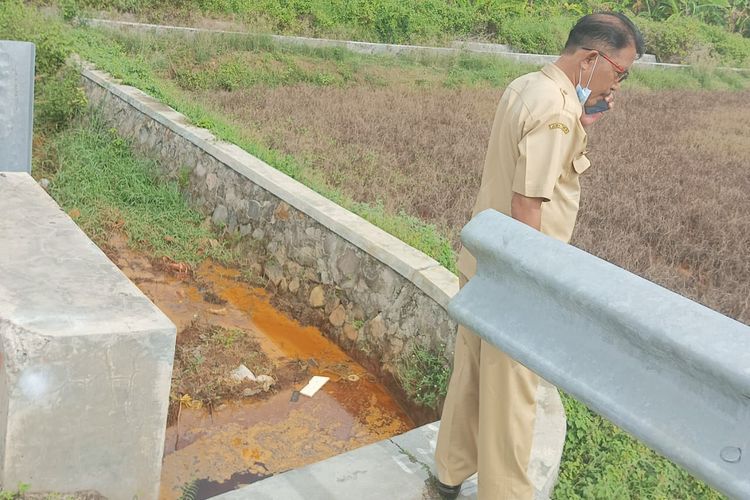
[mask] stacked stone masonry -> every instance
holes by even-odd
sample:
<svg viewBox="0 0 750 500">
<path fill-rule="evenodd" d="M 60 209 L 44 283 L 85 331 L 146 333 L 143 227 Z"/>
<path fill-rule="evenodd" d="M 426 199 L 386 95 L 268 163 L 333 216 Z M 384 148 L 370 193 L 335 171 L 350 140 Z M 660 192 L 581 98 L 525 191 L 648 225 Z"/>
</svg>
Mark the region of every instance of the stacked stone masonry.
<svg viewBox="0 0 750 500">
<path fill-rule="evenodd" d="M 424 285 L 425 279 L 418 266 L 401 265 L 408 270 L 401 274 L 369 253 L 367 247 L 378 244 L 366 240 L 358 246 L 301 210 L 291 205 L 292 199 L 284 200 L 237 171 L 237 167 L 218 159 L 203 147 L 203 143 L 220 144 L 207 131 L 190 126 L 183 116 L 135 89 L 115 85 L 99 72 L 84 71 L 84 87 L 91 103 L 99 106 L 105 118 L 120 134 L 133 140 L 135 148 L 155 159 L 167 178 L 184 179 L 189 172 L 189 181 L 186 190 L 192 205 L 231 235 L 238 235 L 241 247 L 257 262 L 255 271 L 263 274 L 279 293 L 295 296 L 295 302 L 323 312 L 327 318 L 326 333 L 348 351 L 377 364 L 385 372 L 397 377 L 399 361 L 418 345 L 429 350 L 452 352 L 456 326 L 446 313 L 447 302 L 458 289 L 456 277 L 423 255 L 424 267 L 439 279 L 427 284 L 427 292 L 403 274 L 417 276 Z M 304 195 L 318 197 L 315 203 L 335 205 L 299 184 L 296 189 L 309 191 Z M 402 242 L 388 242 L 390 246 L 401 244 L 406 255 L 416 251 Z M 259 161 L 237 147 L 235 157 L 245 155 L 248 161 Z M 126 95 L 116 93 L 116 89 L 126 89 Z"/>
</svg>

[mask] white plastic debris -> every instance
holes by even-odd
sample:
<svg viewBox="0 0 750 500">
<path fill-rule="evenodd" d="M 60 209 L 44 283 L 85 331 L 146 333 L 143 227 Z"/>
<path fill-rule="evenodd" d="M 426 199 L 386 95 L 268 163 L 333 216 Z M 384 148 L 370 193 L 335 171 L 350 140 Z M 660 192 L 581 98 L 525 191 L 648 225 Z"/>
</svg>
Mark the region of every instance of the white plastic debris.
<svg viewBox="0 0 750 500">
<path fill-rule="evenodd" d="M 270 388 L 276 381 L 269 375 L 265 375 L 260 375 L 255 378 L 255 381 L 262 386 L 263 390 L 267 392 Z"/>
<path fill-rule="evenodd" d="M 300 390 L 300 393 L 306 396 L 311 397 L 321 388 L 329 381 L 329 377 L 319 376 L 313 376 L 306 386 Z"/>
<path fill-rule="evenodd" d="M 231 376 L 234 380 L 239 381 L 247 380 L 256 381 L 257 379 L 255 375 L 243 364 L 240 364 L 239 367 L 234 370 L 231 374 Z"/>
</svg>

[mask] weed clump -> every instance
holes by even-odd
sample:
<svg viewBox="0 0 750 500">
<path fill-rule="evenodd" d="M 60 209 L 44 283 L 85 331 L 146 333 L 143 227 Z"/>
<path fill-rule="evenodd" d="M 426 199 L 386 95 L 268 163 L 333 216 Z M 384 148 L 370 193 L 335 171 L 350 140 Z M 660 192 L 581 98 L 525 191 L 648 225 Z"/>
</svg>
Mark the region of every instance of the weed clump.
<svg viewBox="0 0 750 500">
<path fill-rule="evenodd" d="M 441 406 L 447 392 L 447 388 L 450 377 L 450 362 L 444 357 L 445 345 L 441 345 L 439 349 L 430 349 L 417 345 L 409 355 L 404 358 L 398 369 L 398 376 L 406 393 L 417 403 L 432 409 L 437 409 Z"/>
<path fill-rule="evenodd" d="M 62 130 L 75 119 L 79 117 L 85 112 L 87 105 L 87 98 L 80 84 L 80 78 L 79 69 L 73 66 L 63 66 L 53 75 L 46 79 L 37 92 L 36 107 L 35 112 L 37 120 L 45 131 L 53 132 Z"/>
</svg>

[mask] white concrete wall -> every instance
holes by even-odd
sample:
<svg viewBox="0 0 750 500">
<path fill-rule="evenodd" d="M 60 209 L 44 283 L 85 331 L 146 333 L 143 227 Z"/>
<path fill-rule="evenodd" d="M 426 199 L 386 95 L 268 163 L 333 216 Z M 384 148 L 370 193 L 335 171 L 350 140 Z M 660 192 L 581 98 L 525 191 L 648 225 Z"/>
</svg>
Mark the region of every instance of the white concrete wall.
<svg viewBox="0 0 750 500">
<path fill-rule="evenodd" d="M 0 386 L 0 487 L 13 490 L 20 483 L 30 484 L 32 491 L 74 492 L 92 489 L 111 499 L 157 499 L 176 333 L 174 325 L 126 278 L 27 173 L 0 173 Z"/>
</svg>

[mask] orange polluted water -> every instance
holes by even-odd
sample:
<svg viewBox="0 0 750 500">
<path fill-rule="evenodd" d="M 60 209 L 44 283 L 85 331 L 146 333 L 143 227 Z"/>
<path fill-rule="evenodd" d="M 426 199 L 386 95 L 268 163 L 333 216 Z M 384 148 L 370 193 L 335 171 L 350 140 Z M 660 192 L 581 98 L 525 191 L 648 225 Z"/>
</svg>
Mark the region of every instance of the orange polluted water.
<svg viewBox="0 0 750 500">
<path fill-rule="evenodd" d="M 161 499 L 177 499 L 190 486 L 195 498 L 205 498 L 246 485 L 267 476 L 306 465 L 404 432 L 414 427 L 413 423 L 378 381 L 315 328 L 303 326 L 271 307 L 265 290 L 253 288 L 239 280 L 238 271 L 205 261 L 190 278 L 156 270 L 143 258 L 122 246 L 114 258 L 122 269 L 177 326 L 179 332 L 195 321 L 204 321 L 220 327 L 239 329 L 254 337 L 265 354 L 278 368 L 297 361 L 309 367 L 303 379 L 278 377 L 275 393 L 268 397 L 256 396 L 220 405 L 212 411 L 181 406 L 176 423 L 167 429 L 162 475 Z M 330 377 L 330 381 L 311 398 L 301 395 L 293 402 L 292 391 L 301 389 L 313 374 Z M 215 299 L 210 302 L 204 299 L 209 289 Z M 215 296 L 226 302 L 217 307 Z"/>
</svg>

